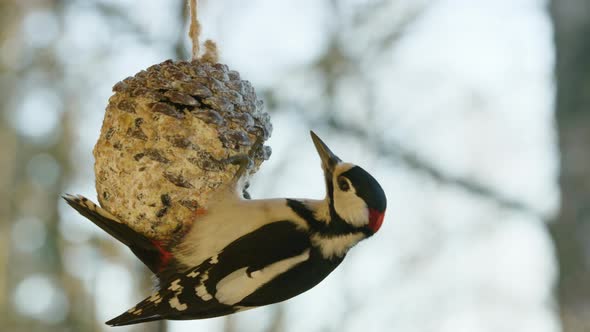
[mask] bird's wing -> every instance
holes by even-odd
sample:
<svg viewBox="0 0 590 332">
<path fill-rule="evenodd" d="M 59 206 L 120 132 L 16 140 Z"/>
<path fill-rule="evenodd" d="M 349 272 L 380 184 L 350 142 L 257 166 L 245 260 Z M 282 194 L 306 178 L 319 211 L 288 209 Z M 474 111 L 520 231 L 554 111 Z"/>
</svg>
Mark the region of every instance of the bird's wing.
<svg viewBox="0 0 590 332">
<path fill-rule="evenodd" d="M 142 301 L 125 313 L 107 322 L 108 325 L 117 326 L 161 319 L 199 319 L 220 316 L 247 309 L 240 305 L 240 301 L 277 276 L 308 259 L 310 245 L 308 235 L 290 221 L 280 221 L 265 225 L 253 232 L 245 235 L 231 243 L 217 254 L 211 257 L 198 266 L 183 272 L 172 275 L 167 281 L 160 284 L 160 290 Z M 249 307 L 278 302 L 270 297 L 259 303 L 250 303 Z"/>
</svg>

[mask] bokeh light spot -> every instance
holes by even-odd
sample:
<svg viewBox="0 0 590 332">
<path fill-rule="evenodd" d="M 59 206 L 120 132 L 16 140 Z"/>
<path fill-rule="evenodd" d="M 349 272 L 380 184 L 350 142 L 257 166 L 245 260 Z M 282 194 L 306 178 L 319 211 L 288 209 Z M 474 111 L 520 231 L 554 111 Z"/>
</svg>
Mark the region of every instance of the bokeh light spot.
<svg viewBox="0 0 590 332">
<path fill-rule="evenodd" d="M 12 124 L 19 133 L 33 139 L 42 139 L 50 135 L 59 124 L 59 119 L 62 108 L 61 101 L 54 91 L 44 88 L 34 90 L 25 95 L 22 99 L 16 110 L 11 115 Z"/>
<path fill-rule="evenodd" d="M 68 311 L 68 302 L 62 290 L 59 288 L 45 275 L 38 274 L 29 276 L 24 279 L 16 286 L 13 299 L 16 310 L 21 314 L 27 316 L 49 323 L 58 323 L 64 320 Z"/>
<path fill-rule="evenodd" d="M 32 157 L 27 164 L 27 171 L 28 175 L 34 183 L 38 184 L 46 188 L 50 188 L 56 184 L 59 178 L 61 171 L 61 167 L 53 156 L 49 154 L 45 153 L 41 153 Z"/>
<path fill-rule="evenodd" d="M 12 238 L 14 247 L 20 251 L 29 253 L 39 249 L 44 245 L 47 233 L 45 225 L 37 218 L 33 217 L 26 218 L 22 218 L 14 222 L 12 230 Z"/>
<path fill-rule="evenodd" d="M 59 33 L 59 28 L 56 16 L 53 12 L 45 10 L 36 10 L 28 13 L 24 18 L 22 23 L 23 33 L 23 39 L 32 47 L 42 48 L 47 46 L 53 42 L 57 37 Z"/>
</svg>

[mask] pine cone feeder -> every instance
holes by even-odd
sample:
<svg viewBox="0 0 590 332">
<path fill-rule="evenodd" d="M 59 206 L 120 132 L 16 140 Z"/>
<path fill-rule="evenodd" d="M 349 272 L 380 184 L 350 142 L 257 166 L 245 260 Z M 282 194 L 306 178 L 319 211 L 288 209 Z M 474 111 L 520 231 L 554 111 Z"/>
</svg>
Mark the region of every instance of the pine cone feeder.
<svg viewBox="0 0 590 332">
<path fill-rule="evenodd" d="M 199 208 L 207 208 L 212 193 L 222 187 L 233 183 L 235 173 L 239 166 L 229 162 L 237 156 L 251 155 L 254 162 L 249 166 L 248 173 L 254 173 L 262 162 L 270 157 L 270 148 L 266 146 L 256 151 L 250 151 L 256 141 L 268 139 L 272 129 L 269 116 L 262 108 L 262 101 L 257 99 L 255 91 L 249 82 L 241 79 L 239 73 L 228 69 L 226 65 L 196 60 L 192 61 L 176 61 L 168 60 L 140 72 L 116 84 L 113 88 L 114 94 L 109 100 L 99 140 L 94 148 L 96 187 L 100 205 L 137 231 L 152 239 L 167 240 L 187 230 L 195 219 Z"/>
</svg>

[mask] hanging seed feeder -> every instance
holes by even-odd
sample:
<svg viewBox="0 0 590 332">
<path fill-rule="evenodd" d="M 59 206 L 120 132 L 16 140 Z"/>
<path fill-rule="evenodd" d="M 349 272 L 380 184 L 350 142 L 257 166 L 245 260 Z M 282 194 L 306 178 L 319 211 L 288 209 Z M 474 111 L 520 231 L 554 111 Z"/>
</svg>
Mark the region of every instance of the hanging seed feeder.
<svg viewBox="0 0 590 332">
<path fill-rule="evenodd" d="M 206 41 L 207 52 L 200 59 L 193 49 L 193 61 L 164 61 L 123 80 L 113 87 L 114 95 L 109 99 L 99 139 L 94 148 L 96 187 L 100 205 L 135 230 L 154 240 L 167 240 L 184 233 L 198 217 L 200 211 L 206 210 L 209 200 L 217 190 L 234 183 L 236 172 L 240 166 L 235 164 L 236 157 L 249 156 L 252 161 L 246 173 L 253 174 L 270 155 L 270 148 L 254 142 L 262 142 L 269 138 L 272 129 L 268 113 L 263 111 L 262 101 L 257 98 L 254 88 L 248 81 L 242 80 L 238 72 L 216 62 L 217 57 L 212 42 Z M 198 45 L 192 26 L 193 45 Z M 193 24 L 198 28 L 193 9 Z"/>
</svg>

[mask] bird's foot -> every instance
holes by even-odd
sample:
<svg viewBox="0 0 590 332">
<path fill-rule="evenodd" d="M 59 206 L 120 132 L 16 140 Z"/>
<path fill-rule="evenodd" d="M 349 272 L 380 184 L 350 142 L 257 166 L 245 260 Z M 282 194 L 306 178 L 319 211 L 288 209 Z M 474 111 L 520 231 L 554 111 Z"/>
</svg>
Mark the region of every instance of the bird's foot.
<svg viewBox="0 0 590 332">
<path fill-rule="evenodd" d="M 247 154 L 241 154 L 229 157 L 223 160 L 227 164 L 238 165 L 239 167 L 234 176 L 233 180 L 236 185 L 240 184 L 240 180 L 244 176 L 246 172 L 254 166 L 255 155 L 263 148 L 264 138 L 259 137 L 252 146 L 250 150 Z M 250 184 L 247 182 L 243 184 L 242 194 L 245 199 L 250 199 L 250 196 L 247 190 Z"/>
</svg>

